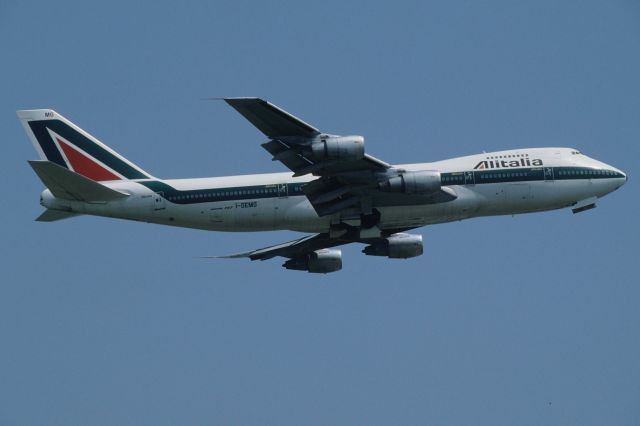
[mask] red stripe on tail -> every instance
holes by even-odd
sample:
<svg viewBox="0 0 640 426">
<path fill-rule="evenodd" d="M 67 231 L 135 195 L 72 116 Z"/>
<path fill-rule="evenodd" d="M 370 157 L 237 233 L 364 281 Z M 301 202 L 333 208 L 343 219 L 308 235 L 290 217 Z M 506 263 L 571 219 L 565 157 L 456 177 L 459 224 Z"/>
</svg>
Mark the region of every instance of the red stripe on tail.
<svg viewBox="0 0 640 426">
<path fill-rule="evenodd" d="M 73 168 L 75 172 L 95 181 L 121 180 L 121 178 L 105 168 L 60 139 L 56 138 L 65 155 Z"/>
</svg>

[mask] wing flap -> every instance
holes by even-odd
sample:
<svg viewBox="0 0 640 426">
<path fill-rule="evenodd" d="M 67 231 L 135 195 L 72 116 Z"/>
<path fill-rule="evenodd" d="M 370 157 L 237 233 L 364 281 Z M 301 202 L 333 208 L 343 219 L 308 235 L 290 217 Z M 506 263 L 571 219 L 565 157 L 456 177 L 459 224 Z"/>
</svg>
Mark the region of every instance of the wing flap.
<svg viewBox="0 0 640 426">
<path fill-rule="evenodd" d="M 313 162 L 301 155 L 296 148 L 282 141 L 276 139 L 262 144 L 262 147 L 273 156 L 272 160 L 281 162 L 288 168 L 293 171 L 299 170 L 313 164 Z"/>
</svg>

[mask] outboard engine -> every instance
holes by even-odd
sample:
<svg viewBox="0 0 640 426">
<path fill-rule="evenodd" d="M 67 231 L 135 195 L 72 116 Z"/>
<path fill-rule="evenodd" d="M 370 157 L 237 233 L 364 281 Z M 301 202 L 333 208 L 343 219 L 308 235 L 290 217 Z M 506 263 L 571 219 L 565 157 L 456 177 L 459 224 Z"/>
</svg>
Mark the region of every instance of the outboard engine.
<svg viewBox="0 0 640 426">
<path fill-rule="evenodd" d="M 380 241 L 365 247 L 362 252 L 367 255 L 376 256 L 385 256 L 391 258 L 399 258 L 404 259 L 419 256 L 423 254 L 423 250 L 422 235 L 409 234 L 405 233 L 396 233 Z"/>
<path fill-rule="evenodd" d="M 311 273 L 324 273 L 324 274 L 338 271 L 342 269 L 341 249 L 320 249 L 301 257 L 291 259 L 285 262 L 282 266 L 287 269 L 307 271 Z"/>
<path fill-rule="evenodd" d="M 316 142 L 311 145 L 311 149 L 314 157 L 318 160 L 332 160 L 345 161 L 358 160 L 364 158 L 365 151 L 364 142 L 364 137 L 355 135 L 353 136 L 331 136 L 321 140 L 320 142 Z"/>
</svg>

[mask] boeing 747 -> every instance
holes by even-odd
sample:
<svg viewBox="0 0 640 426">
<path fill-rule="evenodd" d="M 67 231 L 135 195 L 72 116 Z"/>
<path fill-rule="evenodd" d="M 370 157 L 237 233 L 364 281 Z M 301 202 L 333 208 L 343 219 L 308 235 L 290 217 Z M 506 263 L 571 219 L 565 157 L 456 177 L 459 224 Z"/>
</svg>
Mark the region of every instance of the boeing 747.
<svg viewBox="0 0 640 426">
<path fill-rule="evenodd" d="M 143 170 L 53 110 L 45 109 L 18 111 L 18 116 L 41 159 L 28 162 L 46 187 L 39 200 L 46 209 L 36 220 L 50 222 L 85 214 L 206 230 L 251 232 L 274 230 L 290 230 L 313 234 L 290 242 L 223 257 L 264 260 L 279 256 L 286 258 L 284 268 L 315 273 L 329 273 L 342 269 L 342 255 L 339 246 L 350 243 L 363 243 L 365 255 L 404 259 L 422 255 L 423 249 L 422 236 L 406 232 L 423 226 L 485 216 L 518 214 L 570 208 L 577 213 L 593 208 L 599 199 L 623 185 L 628 178 L 621 170 L 587 156 L 572 148 L 526 148 L 479 154 L 427 163 L 391 165 L 366 153 L 363 136 L 342 136 L 325 133 L 268 102 L 257 98 L 225 98 L 227 102 L 268 138 L 261 146 L 291 171 L 282 173 L 187 179 L 160 179 Z"/>
</svg>

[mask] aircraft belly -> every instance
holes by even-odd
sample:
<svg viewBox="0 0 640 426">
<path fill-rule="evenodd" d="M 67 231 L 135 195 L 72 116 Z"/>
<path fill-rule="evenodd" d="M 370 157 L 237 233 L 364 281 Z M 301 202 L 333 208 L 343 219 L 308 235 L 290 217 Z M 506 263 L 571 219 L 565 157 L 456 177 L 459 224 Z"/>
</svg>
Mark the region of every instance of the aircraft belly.
<svg viewBox="0 0 640 426">
<path fill-rule="evenodd" d="M 580 200 L 594 196 L 594 189 L 591 180 L 585 179 L 584 180 L 562 181 L 555 181 L 535 182 L 532 186 L 535 208 L 528 211 L 548 210 L 566 207 Z"/>
<path fill-rule="evenodd" d="M 198 203 L 187 205 L 172 205 L 162 212 L 155 212 L 159 223 L 220 231 L 239 232 L 277 230 L 291 230 L 303 232 L 327 232 L 330 224 L 330 217 L 319 218 L 315 211 L 306 198 L 298 195 L 298 197 L 284 197 L 253 200 L 229 201 L 213 203 Z M 173 221 L 168 222 L 170 217 L 174 217 Z"/>
<path fill-rule="evenodd" d="M 453 186 L 452 189 L 456 192 L 457 198 L 451 201 L 441 203 L 406 206 L 383 207 L 379 208 L 381 215 L 381 228 L 386 229 L 392 228 L 415 227 L 431 224 L 442 223 L 470 218 L 475 216 L 482 200 L 473 190 L 467 187 L 459 186 Z"/>
<path fill-rule="evenodd" d="M 271 230 L 275 229 L 277 201 L 277 199 L 263 199 L 255 200 L 249 199 L 247 200 L 230 201 L 217 203 L 211 203 L 206 213 L 209 225 L 212 229 L 230 231 L 250 231 Z"/>
<path fill-rule="evenodd" d="M 153 200 L 149 200 L 142 209 L 139 205 L 135 208 L 121 209 L 113 216 L 127 219 L 140 220 L 148 222 L 173 226 L 220 231 L 248 231 L 273 229 L 273 215 L 268 214 L 269 210 L 263 215 L 258 213 L 257 205 L 253 205 L 253 214 L 249 213 L 250 207 L 241 208 L 232 202 L 224 202 L 181 204 L 167 202 L 164 207 L 155 210 Z"/>
<path fill-rule="evenodd" d="M 483 200 L 478 215 L 494 215 L 515 214 L 548 210 L 566 207 L 577 201 L 593 195 L 593 188 L 588 180 L 574 181 L 556 181 L 551 180 L 537 182 L 489 184 L 477 186 L 476 190 Z"/>
<path fill-rule="evenodd" d="M 327 216 L 319 217 L 317 213 L 309 201 L 305 196 L 296 196 L 282 199 L 276 214 L 278 229 L 285 229 L 302 232 L 326 232 L 330 229 L 331 216 Z"/>
</svg>

